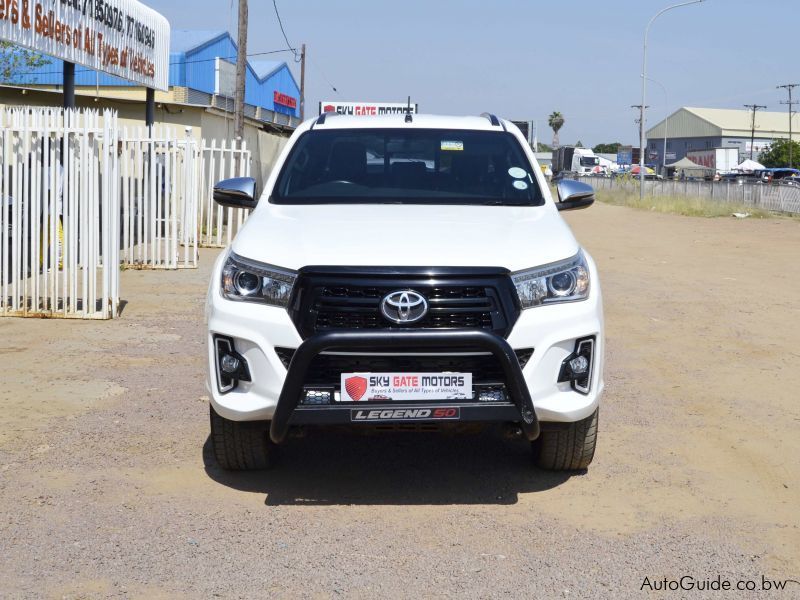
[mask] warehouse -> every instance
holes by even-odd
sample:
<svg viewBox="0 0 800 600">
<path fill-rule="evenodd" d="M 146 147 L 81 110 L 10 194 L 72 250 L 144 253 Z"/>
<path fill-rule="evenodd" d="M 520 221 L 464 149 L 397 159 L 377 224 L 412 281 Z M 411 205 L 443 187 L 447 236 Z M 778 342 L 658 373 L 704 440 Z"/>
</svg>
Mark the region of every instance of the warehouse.
<svg viewBox="0 0 800 600">
<path fill-rule="evenodd" d="M 665 133 L 666 135 L 666 162 L 671 163 L 685 157 L 688 151 L 716 148 L 738 148 L 740 160 L 750 158 L 751 148 L 751 134 L 753 134 L 753 158 L 757 159 L 759 154 L 775 140 L 789 137 L 789 118 L 788 111 L 780 112 L 758 111 L 755 115 L 755 128 L 753 133 L 753 114 L 750 110 L 682 107 L 646 132 L 648 153 L 647 158 L 649 163 L 662 165 L 663 159 Z M 792 119 L 792 131 L 800 139 L 800 118 L 795 114 Z"/>
<path fill-rule="evenodd" d="M 182 134 L 184 128 L 191 127 L 194 137 L 220 141 L 233 139 L 233 102 L 237 46 L 228 32 L 172 30 L 170 47 L 169 88 L 167 92 L 155 91 L 155 121 L 157 126 L 173 126 Z M 245 140 L 252 153 L 256 168 L 254 174 L 259 183 L 265 179 L 277 153 L 283 146 L 287 136 L 300 122 L 300 90 L 286 62 L 280 61 L 250 60 L 246 75 L 245 114 Z M 112 108 L 118 111 L 121 125 L 127 127 L 144 126 L 146 89 L 141 85 L 78 65 L 75 70 L 77 107 L 86 108 Z M 0 86 L 0 106 L 62 106 L 62 61 L 51 57 L 46 65 L 16 75 L 11 82 Z"/>
</svg>

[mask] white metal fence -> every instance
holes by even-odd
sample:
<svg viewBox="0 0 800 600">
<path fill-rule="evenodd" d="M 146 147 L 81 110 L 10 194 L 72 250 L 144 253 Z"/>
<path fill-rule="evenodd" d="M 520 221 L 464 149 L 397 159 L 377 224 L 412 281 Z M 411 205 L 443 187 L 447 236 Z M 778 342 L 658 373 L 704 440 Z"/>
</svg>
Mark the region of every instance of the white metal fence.
<svg viewBox="0 0 800 600">
<path fill-rule="evenodd" d="M 184 137 L 179 137 L 173 129 L 156 130 L 150 136 L 145 129 L 122 130 L 119 147 L 119 174 L 122 214 L 121 243 L 123 264 L 130 267 L 172 269 L 197 267 L 198 243 L 198 198 L 200 190 L 201 157 L 198 143 L 188 127 Z"/>
<path fill-rule="evenodd" d="M 751 183 L 740 183 L 733 181 L 709 182 L 711 181 L 645 180 L 645 193 L 650 196 L 659 196 L 682 195 L 705 198 L 725 203 L 746 205 L 782 213 L 800 214 L 800 187 L 791 185 Z M 638 193 L 640 183 L 634 179 L 590 177 L 583 179 L 597 189 L 618 189 Z"/>
<path fill-rule="evenodd" d="M 113 111 L 68 111 L 27 107 L 0 111 L 0 280 L 0 316 L 39 316 L 108 319 L 117 315 L 119 293 L 119 198 L 116 175 L 117 117 Z"/>
<path fill-rule="evenodd" d="M 210 146 L 203 142 L 202 155 L 201 195 L 199 202 L 199 211 L 200 245 L 204 247 L 224 247 L 229 245 L 251 211 L 244 209 L 223 208 L 213 201 L 213 187 L 218 181 L 229 178 L 251 176 L 251 153 L 247 148 L 246 141 L 237 146 L 233 141 L 228 144 L 224 139 L 219 145 L 212 139 Z"/>
<path fill-rule="evenodd" d="M 210 145 L 194 138 L 190 128 L 179 134 L 169 129 L 119 129 L 117 112 L 23 107 L 0 112 L 0 280 L 0 316 L 38 316 L 109 319 L 118 315 L 120 266 L 160 269 L 197 268 L 198 245 L 221 247 L 230 243 L 250 212 L 243 209 L 224 209 L 213 202 L 213 187 L 220 179 L 251 175 L 251 154 L 245 145 L 212 141 Z"/>
</svg>

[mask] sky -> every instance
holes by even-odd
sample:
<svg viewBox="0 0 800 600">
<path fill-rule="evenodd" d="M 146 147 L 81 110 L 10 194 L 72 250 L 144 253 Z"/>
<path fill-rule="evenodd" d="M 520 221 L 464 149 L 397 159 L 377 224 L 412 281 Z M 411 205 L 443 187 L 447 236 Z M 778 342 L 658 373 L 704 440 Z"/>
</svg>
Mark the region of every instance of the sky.
<svg viewBox="0 0 800 600">
<path fill-rule="evenodd" d="M 405 101 L 409 94 L 425 114 L 478 114 L 487 111 L 505 118 L 537 121 L 540 142 L 552 142 L 546 116 L 558 110 L 566 117 L 560 136 L 562 145 L 580 141 L 586 146 L 615 141 L 638 146 L 637 112 L 629 106 L 641 103 L 642 42 L 648 19 L 677 0 L 570 0 L 496 0 L 492 2 L 441 0 L 364 1 L 360 0 L 276 0 L 290 44 L 307 43 L 306 98 L 307 116 L 316 115 L 320 100 L 365 101 Z M 648 83 L 648 128 L 682 106 L 738 108 L 751 103 L 766 105 L 769 110 L 785 110 L 786 91 L 775 89 L 779 84 L 800 82 L 800 63 L 796 58 L 797 0 L 709 0 L 666 12 L 650 27 L 647 74 L 664 86 Z M 168 18 L 173 29 L 228 29 L 235 37 L 237 0 L 143 0 Z M 248 54 L 286 48 L 271 0 L 249 0 Z M 267 57 L 288 61 L 299 83 L 301 69 L 290 52 Z"/>
</svg>

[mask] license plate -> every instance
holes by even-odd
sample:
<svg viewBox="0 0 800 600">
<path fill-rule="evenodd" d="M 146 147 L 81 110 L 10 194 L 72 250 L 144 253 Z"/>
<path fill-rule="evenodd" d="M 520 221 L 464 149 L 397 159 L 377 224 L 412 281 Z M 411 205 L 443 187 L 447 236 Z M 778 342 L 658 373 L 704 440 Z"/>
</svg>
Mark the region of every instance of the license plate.
<svg viewBox="0 0 800 600">
<path fill-rule="evenodd" d="M 472 398 L 472 373 L 461 373 L 444 372 L 440 373 L 341 373 L 341 401 L 366 401 L 379 402 L 419 400 L 464 400 Z"/>
</svg>

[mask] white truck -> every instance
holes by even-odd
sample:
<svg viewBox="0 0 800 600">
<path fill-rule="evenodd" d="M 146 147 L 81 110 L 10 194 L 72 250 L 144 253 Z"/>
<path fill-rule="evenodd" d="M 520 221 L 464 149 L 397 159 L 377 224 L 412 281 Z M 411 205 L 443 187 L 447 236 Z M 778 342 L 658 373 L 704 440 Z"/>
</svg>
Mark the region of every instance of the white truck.
<svg viewBox="0 0 800 600">
<path fill-rule="evenodd" d="M 601 164 L 600 158 L 591 149 L 568 146 L 563 146 L 553 150 L 553 162 L 552 169 L 555 179 L 566 177 L 597 175 L 608 175 L 608 168 Z"/>
<path fill-rule="evenodd" d="M 225 469 L 266 468 L 274 449 L 294 430 L 334 424 L 383 431 L 389 428 L 451 429 L 464 424 L 500 424 L 531 442 L 538 466 L 560 470 L 586 469 L 594 456 L 603 379 L 604 326 L 600 285 L 594 261 L 577 241 L 558 211 L 589 207 L 594 202 L 592 187 L 577 181 L 561 180 L 556 202 L 528 144 L 515 125 L 494 116 L 452 117 L 409 114 L 363 117 L 324 114 L 299 126 L 282 152 L 260 195 L 252 178 L 230 179 L 217 184 L 213 195 L 222 206 L 255 208 L 229 248 L 222 252 L 214 266 L 207 298 L 207 385 L 210 398 L 211 439 L 216 460 Z"/>
<path fill-rule="evenodd" d="M 712 149 L 691 150 L 687 151 L 686 157 L 696 164 L 707 168 L 717 174 L 728 173 L 735 169 L 739 163 L 739 152 L 738 148 L 710 148 Z"/>
</svg>

